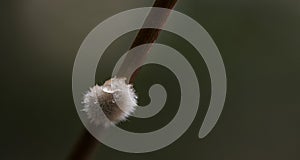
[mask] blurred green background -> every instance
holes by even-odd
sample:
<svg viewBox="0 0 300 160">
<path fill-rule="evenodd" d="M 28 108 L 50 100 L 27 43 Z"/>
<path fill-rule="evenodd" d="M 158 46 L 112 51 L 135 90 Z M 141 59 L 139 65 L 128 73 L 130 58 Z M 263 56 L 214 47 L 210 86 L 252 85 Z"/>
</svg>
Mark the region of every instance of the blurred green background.
<svg viewBox="0 0 300 160">
<path fill-rule="evenodd" d="M 124 160 L 145 159 L 164 159 L 241 160 L 265 159 L 280 160 L 284 159 L 295 160 L 300 160 L 300 101 L 299 97 L 300 83 L 300 0 L 179 0 L 175 9 L 195 19 L 208 31 L 215 41 L 222 55 L 226 68 L 228 80 L 228 89 L 226 103 L 222 114 L 217 124 L 211 133 L 203 139 L 198 139 L 198 133 L 209 102 L 210 88 L 210 80 L 206 66 L 202 59 L 191 45 L 183 39 L 168 32 L 162 32 L 157 42 L 166 44 L 177 49 L 189 60 L 198 76 L 201 89 L 201 102 L 196 118 L 191 126 L 183 136 L 171 145 L 155 152 L 140 154 L 132 154 L 117 151 L 100 144 L 93 156 L 94 159 L 120 159 Z M 74 0 L 12 0 L 0 2 L 1 30 L 1 110 L 0 123 L 2 127 L 0 134 L 1 138 L 0 160 L 26 159 L 31 160 L 44 160 L 65 159 L 82 131 L 83 126 L 76 112 L 72 97 L 71 80 L 73 63 L 81 42 L 92 29 L 103 20 L 119 12 L 138 7 L 152 6 L 153 1 L 129 0 L 124 1 L 120 0 L 88 0 L 84 1 Z M 131 118 L 120 126 L 132 131 L 143 132 L 154 130 L 164 126 L 173 118 L 177 110 L 180 95 L 178 83 L 175 76 L 167 69 L 158 65 L 148 65 L 143 68 L 135 83 L 135 87 L 140 97 L 139 104 L 146 104 L 150 101 L 146 93 L 152 84 L 159 83 L 165 86 L 168 93 L 168 99 L 164 108 L 157 116 L 147 119 L 141 119 Z M 97 72 L 97 83 L 102 83 L 108 78 L 117 58 L 127 50 L 134 38 L 136 32 L 131 32 L 116 40 L 106 51 L 104 57 L 100 60 Z"/>
</svg>

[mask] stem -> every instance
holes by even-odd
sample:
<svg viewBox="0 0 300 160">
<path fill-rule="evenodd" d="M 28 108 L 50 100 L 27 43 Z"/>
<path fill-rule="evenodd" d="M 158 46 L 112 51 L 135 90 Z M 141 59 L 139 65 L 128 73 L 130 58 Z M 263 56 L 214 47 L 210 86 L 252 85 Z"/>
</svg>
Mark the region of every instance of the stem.
<svg viewBox="0 0 300 160">
<path fill-rule="evenodd" d="M 85 128 L 78 142 L 75 145 L 73 150 L 68 158 L 70 160 L 89 160 L 93 152 L 96 148 L 98 143 L 99 143 Z M 161 30 L 162 29 L 140 29 L 133 43 L 130 48 L 131 49 L 137 46 L 148 43 L 154 43 L 157 39 Z M 143 63 L 145 59 L 147 54 L 150 50 L 152 45 L 148 45 L 150 46 L 146 48 L 141 52 L 140 52 L 138 56 L 136 55 L 129 54 L 126 56 L 124 61 L 120 68 L 120 69 L 117 75 L 122 75 L 122 73 L 125 73 L 128 68 L 132 68 L 129 66 L 135 65 L 138 63 Z M 168 11 L 163 13 L 157 17 L 157 15 L 155 15 L 155 11 L 151 10 L 144 23 L 145 24 L 150 23 L 151 19 L 152 21 L 154 16 L 156 20 L 158 20 L 156 25 L 160 28 L 163 26 L 167 19 L 170 12 Z M 158 7 L 162 8 L 173 9 L 177 1 L 178 0 L 156 0 L 153 5 L 153 7 Z M 132 83 L 136 77 L 139 70 L 138 68 L 133 74 L 131 77 L 129 82 Z"/>
<path fill-rule="evenodd" d="M 73 150 L 70 155 L 69 154 L 68 160 L 87 160 L 91 158 L 93 152 L 96 148 L 96 147 L 99 142 L 85 129 L 84 129 L 82 134 L 78 141 L 75 145 Z"/>
<path fill-rule="evenodd" d="M 147 54 L 150 50 L 152 46 L 153 45 L 147 45 L 146 47 L 141 50 L 140 49 L 138 54 L 132 53 L 128 53 L 125 58 L 117 74 L 117 77 L 123 77 L 123 76 L 129 79 L 129 83 L 133 83 L 140 69 L 135 70 L 131 77 L 126 77 L 130 71 L 138 66 L 144 62 Z M 157 39 L 161 30 L 162 29 L 155 29 L 147 28 L 143 27 L 143 29 L 140 29 L 135 39 L 130 48 L 131 49 L 132 49 L 140 45 L 150 43 L 154 43 Z M 144 27 L 147 24 L 151 24 L 155 26 L 157 27 L 155 28 L 162 28 L 162 27 L 165 23 L 170 13 L 170 10 L 162 11 L 164 12 L 159 12 L 160 15 L 156 14 L 156 10 L 151 10 L 144 23 Z M 174 8 L 175 4 L 176 4 L 177 0 L 156 0 L 154 4 L 153 3 L 153 7 L 165 8 L 170 9 Z"/>
</svg>

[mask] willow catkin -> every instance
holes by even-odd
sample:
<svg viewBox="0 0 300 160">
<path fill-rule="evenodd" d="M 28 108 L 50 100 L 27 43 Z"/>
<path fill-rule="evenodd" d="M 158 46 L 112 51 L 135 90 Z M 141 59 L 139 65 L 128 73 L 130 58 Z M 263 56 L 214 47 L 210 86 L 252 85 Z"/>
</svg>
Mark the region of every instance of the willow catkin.
<svg viewBox="0 0 300 160">
<path fill-rule="evenodd" d="M 102 125 L 106 127 L 117 123 L 124 120 L 133 113 L 136 108 L 137 104 L 137 97 L 133 88 L 131 84 L 126 84 L 126 78 L 113 78 L 105 82 L 102 86 L 96 85 L 89 90 L 84 96 L 83 103 L 83 109 L 82 111 L 86 112 L 87 116 L 91 123 L 97 125 Z"/>
</svg>

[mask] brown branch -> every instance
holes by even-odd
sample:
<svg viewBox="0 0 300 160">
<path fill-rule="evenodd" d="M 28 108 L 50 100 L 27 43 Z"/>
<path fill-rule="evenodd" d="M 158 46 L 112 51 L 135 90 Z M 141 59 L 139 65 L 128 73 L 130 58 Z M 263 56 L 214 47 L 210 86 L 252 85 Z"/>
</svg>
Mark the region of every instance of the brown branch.
<svg viewBox="0 0 300 160">
<path fill-rule="evenodd" d="M 87 160 L 91 158 L 92 154 L 96 148 L 99 142 L 85 129 L 84 129 L 82 134 L 78 141 L 75 145 L 72 152 L 71 153 L 68 158 L 68 160 Z"/>
<path fill-rule="evenodd" d="M 78 142 L 75 145 L 70 155 L 67 159 L 70 160 L 86 160 L 90 159 L 92 154 L 96 148 L 96 147 L 99 142 L 85 129 L 84 130 L 84 131 Z M 161 30 L 159 29 L 140 29 L 133 43 L 130 48 L 131 49 L 137 46 L 148 43 L 152 43 L 156 41 L 158 37 Z M 125 59 L 118 73 L 119 74 L 123 72 L 122 69 L 126 69 L 128 64 L 133 64 L 137 62 L 142 63 L 147 54 L 151 48 L 151 46 L 150 46 L 144 50 L 138 57 L 139 58 L 134 57 L 133 56 L 128 54 L 125 58 Z M 158 7 L 162 8 L 173 9 L 177 1 L 178 0 L 156 0 L 154 3 L 153 7 Z M 171 12 L 163 12 L 163 14 L 155 18 L 158 20 L 156 26 L 157 24 L 158 28 L 163 26 L 166 21 L 168 16 Z M 147 24 L 153 17 L 155 11 L 151 10 L 149 14 L 146 19 L 144 24 Z M 137 69 L 132 76 L 130 80 L 130 83 L 132 83 L 137 75 L 138 71 Z M 123 65 L 126 64 L 125 66 Z"/>
<path fill-rule="evenodd" d="M 131 49 L 132 49 L 140 45 L 146 44 L 149 43 L 154 43 L 157 39 L 161 30 L 162 29 L 157 29 L 145 28 L 146 23 L 147 24 L 151 24 L 155 26 L 157 27 L 155 28 L 162 28 L 162 27 L 165 23 L 170 13 L 170 11 L 169 10 L 163 11 L 159 11 L 159 15 L 157 14 L 157 10 L 152 9 L 146 19 L 144 23 L 144 29 L 140 29 L 135 39 L 130 48 Z M 118 77 L 121 77 L 125 75 L 135 66 L 143 63 L 145 59 L 147 54 L 150 50 L 152 45 L 147 45 L 145 49 L 144 47 L 138 54 L 139 55 L 133 54 L 127 54 L 117 74 Z M 152 7 L 155 7 L 173 9 L 177 1 L 178 0 L 156 0 Z M 130 79 L 129 83 L 133 83 L 139 71 L 139 69 L 137 69 L 133 74 Z"/>
</svg>

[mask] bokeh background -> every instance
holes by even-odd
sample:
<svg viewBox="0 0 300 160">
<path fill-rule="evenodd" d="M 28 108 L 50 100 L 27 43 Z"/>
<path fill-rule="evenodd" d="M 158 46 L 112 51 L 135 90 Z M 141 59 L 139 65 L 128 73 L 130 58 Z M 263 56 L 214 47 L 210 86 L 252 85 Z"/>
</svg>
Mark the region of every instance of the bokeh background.
<svg viewBox="0 0 300 160">
<path fill-rule="evenodd" d="M 92 159 L 120 159 L 124 160 L 145 159 L 191 159 L 214 160 L 220 159 L 229 160 L 263 160 L 267 159 L 278 160 L 286 159 L 293 160 L 300 160 L 300 83 L 300 0 L 179 0 L 175 9 L 195 19 L 208 31 L 215 41 L 222 55 L 226 68 L 228 80 L 228 91 L 224 110 L 217 124 L 211 133 L 203 139 L 198 139 L 198 133 L 208 106 L 210 91 L 210 80 L 205 63 L 192 46 L 185 40 L 168 32 L 162 32 L 157 42 L 166 44 L 178 50 L 189 60 L 198 76 L 201 92 L 201 102 L 196 118 L 191 126 L 183 136 L 171 145 L 158 151 L 141 154 L 123 153 L 100 144 Z M 73 63 L 80 45 L 88 33 L 98 24 L 105 19 L 119 12 L 138 7 L 152 6 L 153 0 L 142 1 L 138 0 L 88 0 L 84 1 L 74 0 L 9 0 L 0 2 L 1 30 L 1 67 L 1 103 L 0 160 L 44 160 L 65 159 L 82 132 L 83 126 L 78 116 L 72 99 L 71 80 Z M 145 132 L 158 129 L 165 125 L 173 118 L 176 113 L 180 96 L 178 82 L 175 76 L 168 69 L 158 65 L 146 65 L 141 71 L 135 83 L 135 87 L 140 97 L 139 104 L 146 104 L 150 102 L 146 92 L 152 84 L 159 83 L 165 86 L 168 93 L 167 103 L 162 111 L 153 118 L 145 119 L 130 118 L 128 122 L 124 122 L 119 126 L 129 130 L 139 132 Z M 96 79 L 98 83 L 103 83 L 109 76 L 115 61 L 128 49 L 137 32 L 131 32 L 116 40 L 106 51 L 104 56 L 99 62 Z"/>
</svg>

